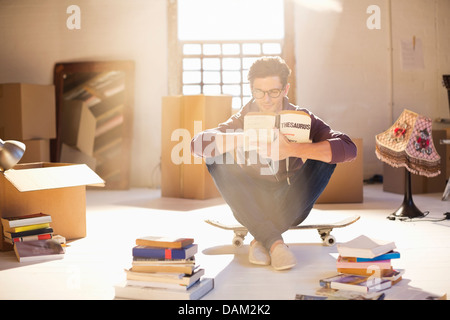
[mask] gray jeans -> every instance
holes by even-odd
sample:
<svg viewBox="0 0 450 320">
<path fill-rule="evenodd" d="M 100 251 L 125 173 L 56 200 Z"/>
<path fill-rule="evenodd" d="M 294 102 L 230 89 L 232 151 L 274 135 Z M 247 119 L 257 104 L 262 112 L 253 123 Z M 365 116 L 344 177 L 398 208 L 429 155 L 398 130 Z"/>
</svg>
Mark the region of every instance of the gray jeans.
<svg viewBox="0 0 450 320">
<path fill-rule="evenodd" d="M 313 160 L 307 160 L 300 169 L 290 177 L 290 185 L 285 180 L 273 182 L 249 176 L 239 164 L 223 164 L 212 161 L 207 164 L 208 169 L 219 191 L 226 202 L 230 207 L 237 221 L 248 228 L 250 234 L 268 249 L 276 241 L 282 239 L 282 234 L 292 226 L 300 224 L 308 216 L 316 201 L 327 185 L 336 165 Z"/>
</svg>

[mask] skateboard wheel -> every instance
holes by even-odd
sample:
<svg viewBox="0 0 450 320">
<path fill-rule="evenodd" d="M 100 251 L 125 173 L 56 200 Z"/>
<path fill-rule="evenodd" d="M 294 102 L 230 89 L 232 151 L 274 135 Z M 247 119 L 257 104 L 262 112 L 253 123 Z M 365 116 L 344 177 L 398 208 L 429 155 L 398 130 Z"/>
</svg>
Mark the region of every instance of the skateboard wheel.
<svg viewBox="0 0 450 320">
<path fill-rule="evenodd" d="M 244 239 L 241 237 L 237 236 L 233 238 L 233 242 L 232 242 L 235 247 L 241 247 L 243 244 Z"/>
<path fill-rule="evenodd" d="M 323 243 L 328 246 L 332 246 L 334 245 L 336 241 L 334 236 L 330 235 L 325 237 L 324 236 Z"/>
</svg>

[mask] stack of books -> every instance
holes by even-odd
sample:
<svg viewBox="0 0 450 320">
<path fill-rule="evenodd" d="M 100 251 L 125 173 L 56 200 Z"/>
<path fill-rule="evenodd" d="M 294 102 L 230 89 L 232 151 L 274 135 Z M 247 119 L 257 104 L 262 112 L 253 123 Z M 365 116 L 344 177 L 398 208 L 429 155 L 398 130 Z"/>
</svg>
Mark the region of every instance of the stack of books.
<svg viewBox="0 0 450 320">
<path fill-rule="evenodd" d="M 195 255 L 198 250 L 198 245 L 194 243 L 194 239 L 190 238 L 181 238 L 175 239 L 164 237 L 157 237 L 149 236 L 136 239 L 136 245 L 132 250 L 133 259 L 131 268 L 125 271 L 127 280 L 115 286 L 115 294 L 116 298 L 151 300 L 197 300 L 214 288 L 214 279 L 203 277 L 206 271 L 196 264 Z"/>
<path fill-rule="evenodd" d="M 13 217 L 7 217 L 1 218 L 3 233 L 3 241 L 14 245 L 14 251 L 19 262 L 30 261 L 50 260 L 63 258 L 65 252 L 61 244 L 65 242 L 63 238 L 58 236 L 54 240 L 53 230 L 50 226 L 51 221 L 51 216 L 43 213 L 37 213 L 28 215 Z"/>
<path fill-rule="evenodd" d="M 397 248 L 394 242 L 390 242 L 377 240 L 364 236 L 360 236 L 350 241 L 336 246 L 339 254 L 336 264 L 338 274 L 334 276 L 320 280 L 320 286 L 325 289 L 321 291 L 326 293 L 326 289 L 345 290 L 367 294 L 373 294 L 389 288 L 393 285 L 399 282 L 402 278 L 403 270 L 397 270 L 393 269 L 391 260 L 400 258 L 400 253 L 394 250 Z"/>
<path fill-rule="evenodd" d="M 43 213 L 38 213 L 22 216 L 1 218 L 3 230 L 3 238 L 5 242 L 12 244 L 18 242 L 36 240 L 43 240 L 52 239 L 53 234 L 53 230 L 50 226 L 51 221 L 51 216 Z"/>
</svg>

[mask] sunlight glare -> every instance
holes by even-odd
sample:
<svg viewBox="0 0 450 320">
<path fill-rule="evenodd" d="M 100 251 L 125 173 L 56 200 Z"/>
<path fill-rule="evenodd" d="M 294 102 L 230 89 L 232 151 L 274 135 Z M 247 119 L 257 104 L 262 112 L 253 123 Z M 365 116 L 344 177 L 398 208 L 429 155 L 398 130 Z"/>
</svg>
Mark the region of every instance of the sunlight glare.
<svg viewBox="0 0 450 320">
<path fill-rule="evenodd" d="M 180 40 L 248 40 L 271 39 L 282 39 L 284 36 L 284 11 L 283 0 L 178 0 L 178 36 Z"/>
</svg>

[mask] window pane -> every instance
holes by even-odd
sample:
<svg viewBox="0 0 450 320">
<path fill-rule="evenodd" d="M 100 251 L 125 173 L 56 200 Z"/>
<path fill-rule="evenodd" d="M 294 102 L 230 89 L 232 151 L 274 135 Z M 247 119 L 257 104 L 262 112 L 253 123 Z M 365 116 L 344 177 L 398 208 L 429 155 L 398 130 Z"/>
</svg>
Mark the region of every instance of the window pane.
<svg viewBox="0 0 450 320">
<path fill-rule="evenodd" d="M 243 105 L 244 105 L 251 101 L 252 97 L 250 96 L 244 96 L 243 99 Z"/>
<path fill-rule="evenodd" d="M 236 55 L 240 54 L 240 45 L 238 44 L 223 44 L 222 46 L 223 54 L 226 55 Z"/>
<path fill-rule="evenodd" d="M 200 70 L 201 68 L 201 60 L 198 58 L 184 58 L 183 61 L 183 70 Z"/>
<path fill-rule="evenodd" d="M 201 81 L 201 72 L 199 71 L 185 71 L 187 72 L 183 72 L 183 83 L 188 84 L 196 83 L 200 83 Z"/>
<path fill-rule="evenodd" d="M 259 57 L 252 57 L 250 58 L 244 58 L 243 61 L 243 67 L 244 71 L 246 69 L 248 70 L 251 66 Z"/>
<path fill-rule="evenodd" d="M 225 70 L 240 70 L 241 66 L 241 62 L 239 58 L 224 58 L 222 62 L 222 68 Z"/>
<path fill-rule="evenodd" d="M 194 95 L 201 94 L 201 89 L 200 85 L 184 85 L 183 88 L 183 95 Z"/>
<path fill-rule="evenodd" d="M 232 100 L 232 108 L 235 109 L 240 109 L 242 106 L 242 101 L 240 97 L 233 97 Z"/>
<path fill-rule="evenodd" d="M 183 47 L 183 54 L 188 55 L 197 55 L 201 54 L 201 45 L 199 44 L 184 44 Z"/>
<path fill-rule="evenodd" d="M 220 44 L 204 44 L 203 47 L 203 54 L 206 55 L 220 55 L 221 53 L 221 48 Z"/>
<path fill-rule="evenodd" d="M 241 73 L 238 71 L 224 71 L 223 74 L 223 83 L 240 83 L 241 81 Z"/>
<path fill-rule="evenodd" d="M 251 93 L 251 89 L 249 84 L 244 84 L 243 87 L 243 95 L 245 96 L 249 96 L 253 95 Z"/>
<path fill-rule="evenodd" d="M 263 46 L 263 53 L 266 55 L 280 55 L 281 53 L 281 47 L 279 43 L 264 43 Z"/>
<path fill-rule="evenodd" d="M 212 84 L 216 84 L 220 83 L 220 72 L 209 72 L 205 71 L 203 74 L 203 82 L 206 83 Z"/>
<path fill-rule="evenodd" d="M 241 92 L 241 86 L 239 85 L 223 85 L 223 94 L 226 94 L 234 96 L 240 96 Z"/>
<path fill-rule="evenodd" d="M 220 85 L 204 85 L 203 89 L 203 93 L 207 95 L 220 95 L 221 93 L 221 89 Z"/>
<path fill-rule="evenodd" d="M 257 39 L 282 39 L 284 36 L 284 9 L 283 0 L 178 0 L 178 35 L 180 40 L 234 40 Z"/>
<path fill-rule="evenodd" d="M 218 58 L 204 58 L 203 61 L 203 69 L 206 70 L 220 70 L 220 59 Z"/>
<path fill-rule="evenodd" d="M 261 54 L 261 47 L 259 43 L 245 43 L 247 44 L 243 44 L 243 54 L 248 55 L 257 55 Z"/>
</svg>

